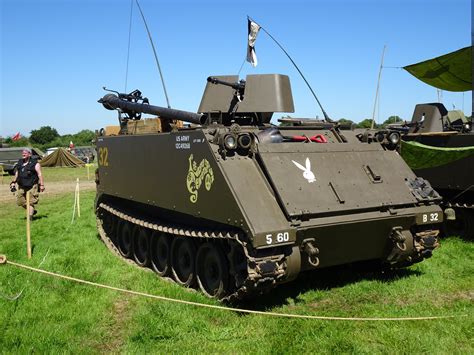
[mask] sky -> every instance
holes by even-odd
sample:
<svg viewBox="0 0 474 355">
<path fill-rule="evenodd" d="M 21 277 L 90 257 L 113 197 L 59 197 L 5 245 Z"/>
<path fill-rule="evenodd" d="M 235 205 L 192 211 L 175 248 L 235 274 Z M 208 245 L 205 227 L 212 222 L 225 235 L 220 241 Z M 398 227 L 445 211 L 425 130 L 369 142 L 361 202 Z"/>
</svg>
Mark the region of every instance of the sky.
<svg viewBox="0 0 474 355">
<path fill-rule="evenodd" d="M 471 0 L 219 0 L 139 0 L 155 44 L 171 106 L 196 113 L 208 75 L 237 75 L 246 55 L 247 41 L 247 15 L 253 18 L 281 44 L 296 63 L 312 87 L 331 119 L 347 118 L 356 122 L 372 117 L 382 51 L 386 45 L 383 70 L 381 76 L 379 105 L 375 111 L 377 123 L 395 114 L 410 121 L 416 103 L 438 102 L 439 93 L 400 68 L 471 45 Z M 60 134 L 72 134 L 84 129 L 94 130 L 117 123 L 117 114 L 102 107 L 97 100 L 104 95 L 103 86 L 121 92 L 139 89 L 152 105 L 167 106 L 162 85 L 144 25 L 135 2 L 131 8 L 131 0 L 0 0 L 1 25 L 0 92 L 0 136 L 7 137 L 19 132 L 27 136 L 32 130 L 47 125 L 57 129 Z M 261 31 L 255 44 L 259 65 L 254 68 L 248 62 L 243 65 L 240 75 L 272 73 L 284 74 L 290 77 L 295 107 L 292 117 L 322 118 L 322 113 L 308 88 L 290 61 L 266 33 Z M 471 92 L 455 93 L 443 91 L 440 98 L 448 109 L 463 109 L 468 116 L 471 111 Z M 130 51 L 127 75 L 127 57 L 130 32 Z M 275 113 L 274 118 L 283 116 Z"/>
</svg>

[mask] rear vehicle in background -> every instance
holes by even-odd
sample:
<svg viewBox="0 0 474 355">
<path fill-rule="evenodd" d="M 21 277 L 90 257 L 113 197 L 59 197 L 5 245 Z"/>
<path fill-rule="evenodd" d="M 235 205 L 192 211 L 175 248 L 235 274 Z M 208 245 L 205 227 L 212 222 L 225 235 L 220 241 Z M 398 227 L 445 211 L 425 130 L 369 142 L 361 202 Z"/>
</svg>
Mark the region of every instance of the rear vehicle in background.
<svg viewBox="0 0 474 355">
<path fill-rule="evenodd" d="M 91 163 L 95 161 L 96 151 L 94 147 L 92 146 L 80 146 L 72 149 L 71 152 L 73 154 L 78 158 L 84 162 L 87 163 Z"/>
<path fill-rule="evenodd" d="M 42 151 L 37 148 L 25 147 L 14 147 L 10 148 L 0 148 L 0 165 L 3 166 L 3 170 L 13 176 L 16 163 L 17 164 L 18 160 L 22 158 L 22 153 L 23 149 L 28 148 L 32 149 L 32 158 L 34 159 L 41 160 L 44 155 Z"/>
</svg>

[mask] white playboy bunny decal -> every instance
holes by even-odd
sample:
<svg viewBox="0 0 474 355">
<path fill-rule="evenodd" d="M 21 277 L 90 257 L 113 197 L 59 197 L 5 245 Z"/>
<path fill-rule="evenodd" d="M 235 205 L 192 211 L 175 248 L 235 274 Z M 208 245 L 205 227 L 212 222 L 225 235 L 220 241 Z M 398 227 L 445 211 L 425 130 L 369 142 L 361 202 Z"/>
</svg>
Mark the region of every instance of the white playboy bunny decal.
<svg viewBox="0 0 474 355">
<path fill-rule="evenodd" d="M 297 162 L 292 160 L 292 161 L 299 169 L 303 170 L 303 177 L 310 183 L 315 182 L 316 180 L 314 173 L 311 170 L 311 163 L 309 159 L 310 158 L 306 158 L 305 164 L 306 162 L 306 167 L 305 167 Z"/>
</svg>

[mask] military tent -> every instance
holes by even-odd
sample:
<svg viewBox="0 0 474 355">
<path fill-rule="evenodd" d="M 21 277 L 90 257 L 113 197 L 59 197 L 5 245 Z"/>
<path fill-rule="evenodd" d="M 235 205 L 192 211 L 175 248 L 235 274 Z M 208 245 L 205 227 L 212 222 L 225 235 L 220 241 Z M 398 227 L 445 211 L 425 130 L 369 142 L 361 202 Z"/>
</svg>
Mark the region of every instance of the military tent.
<svg viewBox="0 0 474 355">
<path fill-rule="evenodd" d="M 44 157 L 40 163 L 42 167 L 73 167 L 84 166 L 85 163 L 70 153 L 64 148 L 59 148 L 45 158 Z"/>
</svg>

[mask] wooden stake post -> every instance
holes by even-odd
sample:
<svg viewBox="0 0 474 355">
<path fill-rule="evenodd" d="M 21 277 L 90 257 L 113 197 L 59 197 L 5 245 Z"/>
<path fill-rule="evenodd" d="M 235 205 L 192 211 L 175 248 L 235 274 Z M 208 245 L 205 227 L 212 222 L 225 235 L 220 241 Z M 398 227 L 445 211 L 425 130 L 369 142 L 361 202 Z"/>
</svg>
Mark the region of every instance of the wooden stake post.
<svg viewBox="0 0 474 355">
<path fill-rule="evenodd" d="M 31 241 L 30 222 L 30 191 L 27 191 L 26 196 L 26 220 L 27 222 L 26 226 L 27 232 L 27 253 L 28 259 L 31 259 Z"/>
<path fill-rule="evenodd" d="M 80 197 L 79 182 L 79 178 L 77 178 L 76 191 L 76 197 L 77 205 L 78 217 L 80 217 Z"/>
<path fill-rule="evenodd" d="M 73 223 L 75 217 L 76 209 L 77 207 L 77 216 L 80 217 L 80 199 L 79 182 L 79 178 L 76 179 L 76 184 L 74 200 L 73 213 L 71 223 Z"/>
</svg>

